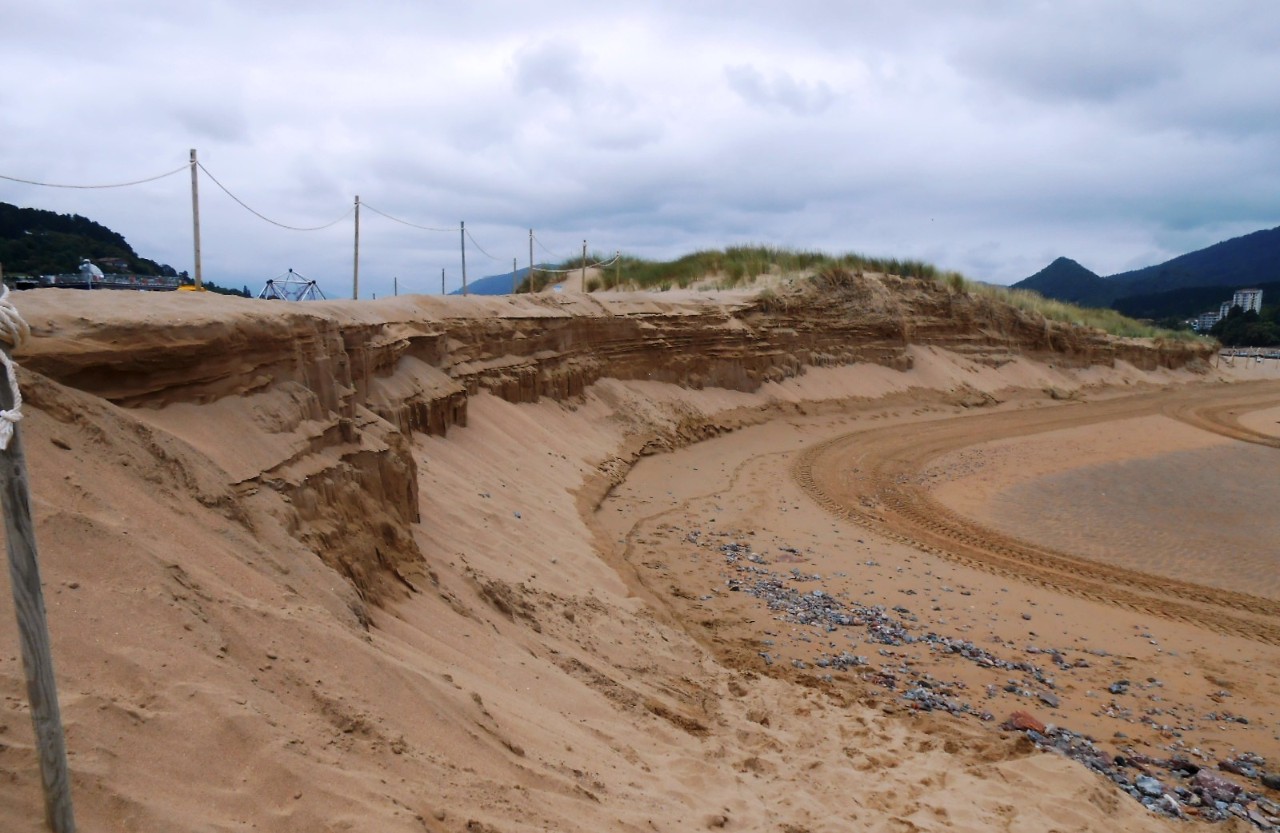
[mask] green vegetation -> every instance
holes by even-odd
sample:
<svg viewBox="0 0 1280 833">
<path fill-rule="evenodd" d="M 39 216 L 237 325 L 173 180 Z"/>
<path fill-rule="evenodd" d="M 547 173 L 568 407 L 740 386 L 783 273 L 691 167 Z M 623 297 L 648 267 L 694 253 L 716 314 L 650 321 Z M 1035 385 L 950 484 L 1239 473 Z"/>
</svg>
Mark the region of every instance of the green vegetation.
<svg viewBox="0 0 1280 833">
<path fill-rule="evenodd" d="M 1123 315 L 1113 309 L 1084 307 L 1063 301 L 1046 298 L 1035 291 L 982 284 L 970 284 L 966 281 L 966 291 L 972 295 L 986 297 L 1007 303 L 1019 309 L 1038 313 L 1047 319 L 1101 330 L 1114 336 L 1186 341 L 1199 338 L 1188 330 L 1175 330 L 1143 323 Z"/>
<path fill-rule="evenodd" d="M 1280 306 L 1262 306 L 1261 313 L 1251 310 L 1246 312 L 1239 306 L 1232 307 L 1227 316 L 1216 323 L 1209 333 L 1218 338 L 1224 346 L 1237 347 L 1259 347 L 1280 345 Z"/>
<path fill-rule="evenodd" d="M 202 286 L 207 291 L 219 294 L 251 298 L 255 297 L 246 285 L 241 289 L 221 286 L 211 281 L 206 280 L 202 280 Z"/>
<path fill-rule="evenodd" d="M 1223 290 L 1258 286 L 1275 282 L 1280 261 L 1280 228 L 1273 228 L 1230 239 L 1143 269 L 1101 277 L 1068 258 L 1059 258 L 1038 273 L 1015 284 L 1014 288 L 1035 290 L 1048 297 L 1090 306 L 1110 306 L 1132 316 L 1156 319 L 1177 315 L 1185 317 L 1207 309 L 1216 309 Z"/>
<path fill-rule="evenodd" d="M 80 215 L 64 215 L 39 209 L 23 208 L 0 202 L 0 261 L 7 275 L 21 274 L 30 275 L 75 273 L 84 257 L 96 262 L 117 259 L 123 268 L 103 268 L 109 272 L 118 271 L 147 276 L 177 276 L 173 268 L 139 256 L 121 235 Z"/>
<path fill-rule="evenodd" d="M 599 286 L 606 289 L 666 290 L 674 287 L 687 288 L 698 282 L 710 281 L 718 288 L 730 288 L 747 284 L 764 275 L 808 275 L 835 268 L 936 279 L 940 273 L 933 265 L 921 261 L 875 258 L 854 254 L 834 256 L 824 253 L 758 245 L 699 251 L 671 261 L 651 261 L 622 254 L 615 265 L 611 256 L 598 253 L 588 254 L 588 264 L 607 263 L 600 271 Z M 560 277 L 555 273 L 536 271 L 532 288 L 537 291 Z M 572 271 L 581 267 L 581 259 L 573 259 L 545 268 Z M 521 291 L 529 291 L 527 280 L 521 287 Z"/>
<path fill-rule="evenodd" d="M 758 277 L 770 275 L 804 278 L 827 290 L 849 285 L 856 274 L 868 272 L 935 280 L 952 293 L 988 298 L 1058 321 L 1101 330 L 1120 337 L 1186 340 L 1197 338 L 1190 332 L 1144 324 L 1110 309 L 1087 308 L 1046 298 L 1033 291 L 970 282 L 957 272 L 941 270 L 925 261 L 870 257 L 852 253 L 837 255 L 764 246 L 740 246 L 719 250 L 702 250 L 671 261 L 651 261 L 624 255 L 587 280 L 586 291 L 619 288 L 662 292 L 673 287 L 687 288 L 699 283 L 720 288 L 730 288 L 752 283 Z M 758 297 L 763 309 L 782 310 L 792 305 L 786 294 L 766 287 Z M 534 292 L 561 278 L 562 272 L 535 271 L 533 284 Z M 572 271 L 581 267 L 581 259 L 553 265 L 547 268 Z M 588 254 L 588 264 L 609 263 L 613 258 L 599 253 Z M 530 283 L 526 280 L 520 291 L 528 291 Z"/>
</svg>

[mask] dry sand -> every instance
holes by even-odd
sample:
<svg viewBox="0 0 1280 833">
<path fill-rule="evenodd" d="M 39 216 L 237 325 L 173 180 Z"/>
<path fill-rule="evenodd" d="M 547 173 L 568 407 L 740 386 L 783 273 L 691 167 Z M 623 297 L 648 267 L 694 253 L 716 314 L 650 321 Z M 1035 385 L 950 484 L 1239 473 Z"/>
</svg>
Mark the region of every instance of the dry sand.
<svg viewBox="0 0 1280 833">
<path fill-rule="evenodd" d="M 738 830 L 1174 830 L 1096 774 L 994 726 L 1016 707 L 1093 735 L 1108 748 L 1162 749 L 1177 740 L 1212 757 L 1250 748 L 1277 762 L 1277 643 L 1208 629 L 1207 620 L 1129 603 L 1138 586 L 1120 583 L 1115 598 L 1080 593 L 1070 581 L 1026 583 L 1014 569 L 914 545 L 902 526 L 862 522 L 817 499 L 824 480 L 797 477 L 801 460 L 842 473 L 857 467 L 858 432 L 959 425 L 911 477 L 918 490 L 1010 538 L 1044 538 L 1023 510 L 1069 500 L 1098 526 L 1098 536 L 1064 535 L 1080 515 L 1055 518 L 1048 534 L 1069 556 L 1172 574 L 1185 581 L 1274 600 L 1274 564 L 1261 544 L 1230 567 L 1189 515 L 1172 522 L 1131 488 L 1112 515 L 1088 491 L 1136 476 L 1188 482 L 1194 465 L 1204 485 L 1167 495 L 1190 506 L 1280 451 L 1207 432 L 1150 409 L 1002 441 L 967 428 L 979 419 L 1064 414 L 1088 405 L 1049 398 L 1046 388 L 1115 403 L 1186 388 L 1188 407 L 1245 386 L 1224 384 L 1245 371 L 1225 369 L 1206 377 L 1125 367 L 1070 372 L 1019 359 L 993 369 L 941 351 L 916 349 L 911 372 L 868 366 L 816 369 L 753 394 L 604 379 L 571 401 L 513 405 L 486 394 L 472 395 L 467 424 L 443 437 L 413 436 L 420 517 L 412 532 L 428 563 L 400 598 L 373 608 L 298 539 L 276 491 L 237 486 L 315 439 L 316 426 L 288 419 L 290 390 L 269 389 L 159 408 L 128 409 L 32 377 L 24 430 L 80 829 L 115 831 L 331 831 Z M 796 626 L 749 594 L 729 592 L 722 542 L 744 541 L 775 570 L 805 574 L 797 584 L 868 604 L 903 607 L 911 629 L 964 637 L 1005 658 L 1042 658 L 1049 647 L 1090 666 L 1057 672 L 1058 709 L 997 689 L 1009 677 L 916 645 L 870 646 L 863 635 Z M 0 614 L 0 830 L 40 830 L 39 785 L 12 612 Z M 839 648 L 916 677 L 927 673 L 998 720 L 920 712 L 855 670 L 823 679 L 813 660 Z M 692 418 L 724 426 L 722 436 L 641 460 L 596 508 L 599 484 L 626 464 L 621 452 L 642 435 L 676 436 Z M 1165 527 L 1190 534 L 1185 548 L 1127 550 L 1134 529 Z M 1238 408 L 1243 427 L 1275 421 L 1278 381 Z M 1242 614 L 1229 597 L 1167 602 L 1274 626 L 1270 609 Z M 1220 508 L 1241 537 L 1275 534 L 1249 507 L 1229 500 Z M 1004 401 L 984 409 L 963 407 L 975 390 Z M 1105 686 L 1119 677 L 1134 681 L 1131 694 L 1112 698 Z M 1249 716 L 1248 725 L 1205 718 L 1211 710 Z M 1274 500 L 1274 481 L 1252 483 L 1262 500 Z"/>
</svg>

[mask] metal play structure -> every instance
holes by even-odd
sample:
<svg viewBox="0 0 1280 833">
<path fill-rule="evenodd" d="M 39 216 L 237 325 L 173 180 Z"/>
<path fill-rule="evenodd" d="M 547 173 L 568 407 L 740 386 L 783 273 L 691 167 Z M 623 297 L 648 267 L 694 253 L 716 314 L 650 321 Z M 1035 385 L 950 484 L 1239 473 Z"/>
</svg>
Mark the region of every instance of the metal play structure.
<svg viewBox="0 0 1280 833">
<path fill-rule="evenodd" d="M 257 297 L 261 299 L 273 299 L 290 301 L 321 300 L 326 299 L 315 280 L 308 279 L 295 272 L 291 267 L 286 274 L 267 280 L 265 285 Z"/>
</svg>

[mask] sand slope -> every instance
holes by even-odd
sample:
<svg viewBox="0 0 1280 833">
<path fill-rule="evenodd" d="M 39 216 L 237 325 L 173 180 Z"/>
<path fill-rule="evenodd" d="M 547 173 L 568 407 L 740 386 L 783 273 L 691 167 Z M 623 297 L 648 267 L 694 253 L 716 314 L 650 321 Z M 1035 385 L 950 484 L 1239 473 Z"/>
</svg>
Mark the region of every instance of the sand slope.
<svg viewBox="0 0 1280 833">
<path fill-rule="evenodd" d="M 1067 370 L 1016 358 L 997 367 L 938 349 L 909 348 L 911 371 L 866 364 L 808 369 L 748 391 L 603 377 L 563 399 L 520 403 L 518 366 L 476 354 L 457 362 L 465 332 L 451 331 L 449 374 L 430 355 L 401 355 L 382 376 L 262 360 L 264 340 L 293 313 L 213 304 L 154 334 L 155 374 L 108 348 L 112 338 L 143 340 L 173 309 L 148 319 L 112 298 L 32 301 L 38 337 L 23 384 L 28 404 L 24 429 L 79 821 L 85 830 L 476 831 L 609 830 L 1156 830 L 1169 825 L 1071 761 L 1033 750 L 1026 740 L 947 715 L 917 714 L 863 688 L 828 689 L 745 661 L 767 610 L 709 604 L 705 579 L 654 580 L 646 563 L 673 558 L 653 537 L 656 556 L 628 551 L 672 505 L 689 507 L 732 481 L 747 492 L 715 522 L 779 540 L 819 531 L 873 559 L 911 558 L 900 546 L 835 524 L 772 464 L 851 419 L 895 419 L 922 409 L 959 409 L 976 392 L 1092 386 L 1153 386 L 1204 378 L 1187 372 L 1114 366 Z M 12 614 L 0 617 L 0 830 L 39 830 L 41 802 Z M 469 389 L 464 420 L 442 436 L 424 430 L 442 411 L 395 409 L 388 403 L 463 396 L 465 374 L 479 374 L 517 402 Z M 244 339 L 244 353 L 211 353 L 210 364 L 166 365 L 164 356 L 208 349 L 207 327 Z M 323 316 L 352 323 L 381 316 L 373 307 L 328 305 Z M 668 458 L 684 468 L 642 487 L 645 466 Z M 623 482 L 635 457 L 718 436 L 673 456 L 650 457 Z M 790 516 L 782 527 L 744 511 L 769 504 Z M 612 483 L 627 504 L 594 506 Z M 77 338 L 89 316 L 110 326 Z M 481 315 L 463 299 L 449 316 Z M 979 589 L 986 576 L 955 577 Z M 316 344 L 334 338 L 317 324 Z"/>
</svg>

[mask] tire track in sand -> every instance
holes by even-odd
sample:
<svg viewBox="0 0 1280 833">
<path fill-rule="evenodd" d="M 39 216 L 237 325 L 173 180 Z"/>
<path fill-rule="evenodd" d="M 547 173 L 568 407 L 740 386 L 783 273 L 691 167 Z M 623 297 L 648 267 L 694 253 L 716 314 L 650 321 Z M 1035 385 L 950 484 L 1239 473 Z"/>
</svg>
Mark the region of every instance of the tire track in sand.
<svg viewBox="0 0 1280 833">
<path fill-rule="evenodd" d="M 919 477 L 930 461 L 950 451 L 1001 438 L 1016 437 L 1158 413 L 1230 438 L 1280 448 L 1280 440 L 1240 426 L 1235 414 L 1280 403 L 1280 383 L 1265 382 L 1213 387 L 1193 386 L 1096 402 L 945 418 L 923 423 L 867 429 L 835 436 L 803 450 L 792 465 L 792 475 L 799 486 L 827 511 L 865 527 L 886 538 L 985 572 L 1076 596 L 1202 627 L 1211 631 L 1280 646 L 1280 602 L 1240 592 L 1215 588 L 1088 559 L 1036 542 L 1022 540 L 964 518 L 932 498 Z"/>
</svg>

